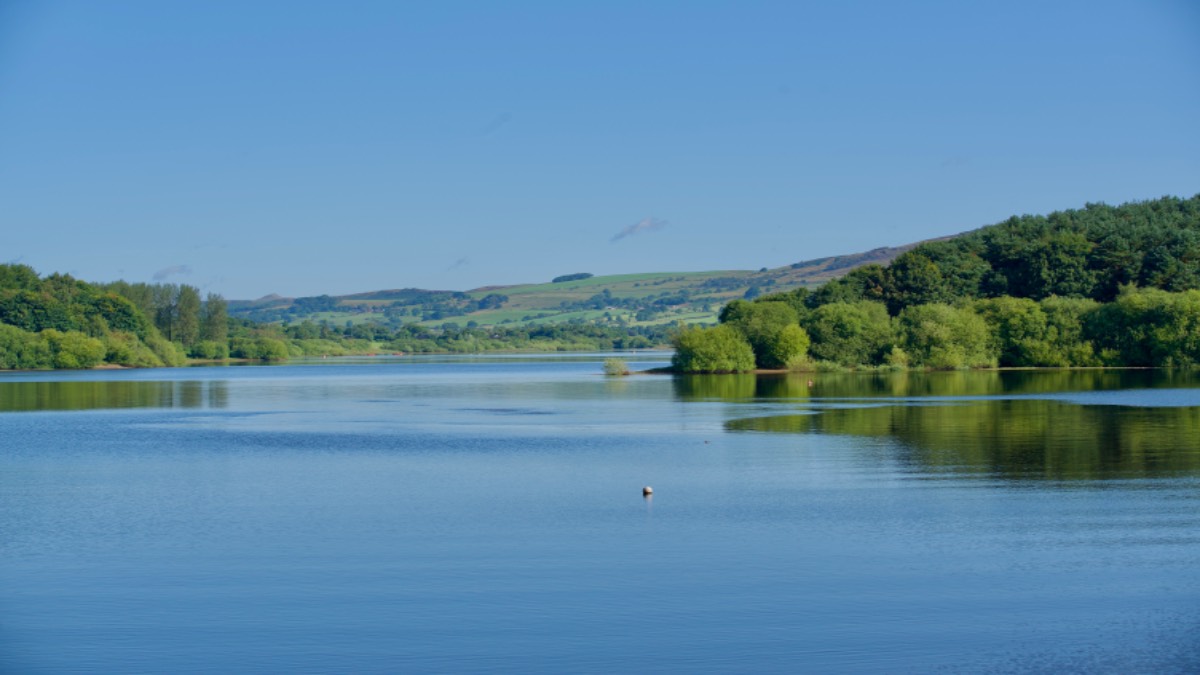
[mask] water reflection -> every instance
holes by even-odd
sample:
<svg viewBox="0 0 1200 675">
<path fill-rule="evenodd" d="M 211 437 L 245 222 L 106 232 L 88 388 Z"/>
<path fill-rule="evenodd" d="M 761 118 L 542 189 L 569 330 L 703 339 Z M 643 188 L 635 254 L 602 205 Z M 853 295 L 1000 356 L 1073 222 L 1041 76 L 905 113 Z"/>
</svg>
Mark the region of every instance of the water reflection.
<svg viewBox="0 0 1200 675">
<path fill-rule="evenodd" d="M 795 410 L 784 415 L 742 417 L 725 422 L 725 429 L 736 432 L 773 432 L 842 435 L 899 440 L 900 458 L 916 471 L 979 473 L 1003 477 L 1072 480 L 1152 477 L 1172 475 L 1200 475 L 1200 407 L 1196 407 L 1198 378 L 1193 372 L 1139 371 L 1009 371 L 1001 372 L 795 374 L 771 376 L 690 376 L 675 379 L 675 394 L 682 400 L 794 404 Z M 1088 405 L 1103 400 L 1111 405 Z M 1081 394 L 1104 391 L 1109 394 Z"/>
<path fill-rule="evenodd" d="M 709 400 L 779 399 L 909 397 L 963 397 L 1019 395 L 1160 387 L 1200 388 L 1200 377 L 1189 371 L 1133 370 L 1032 370 L 1028 371 L 967 371 L 916 373 L 802 373 L 759 375 L 687 375 L 674 378 L 675 396 L 686 401 Z"/>
<path fill-rule="evenodd" d="M 734 419 L 725 424 L 730 431 L 753 431 L 827 434 L 895 438 L 903 443 L 908 452 L 906 459 L 922 470 L 982 472 L 1000 476 L 1059 479 L 1101 479 L 1200 474 L 1200 408 L 1137 408 L 1106 406 L 1084 406 L 1048 400 L 1003 400 L 946 405 L 893 405 L 878 407 L 825 409 L 808 414 Z"/>
<path fill-rule="evenodd" d="M 131 408 L 208 408 L 217 409 L 227 407 L 229 394 L 226 381 L 42 381 L 38 382 L 14 382 L 0 383 L 0 412 L 52 410 L 81 410 Z"/>
</svg>

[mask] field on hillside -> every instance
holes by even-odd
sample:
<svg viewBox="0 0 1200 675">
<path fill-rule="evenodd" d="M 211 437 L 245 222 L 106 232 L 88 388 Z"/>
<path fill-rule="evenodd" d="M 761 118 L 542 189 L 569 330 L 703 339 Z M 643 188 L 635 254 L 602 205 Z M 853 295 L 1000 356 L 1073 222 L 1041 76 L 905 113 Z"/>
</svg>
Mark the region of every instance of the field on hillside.
<svg viewBox="0 0 1200 675">
<path fill-rule="evenodd" d="M 862 265 L 887 262 L 915 244 L 900 247 L 876 249 L 862 253 L 816 259 L 772 269 L 649 273 L 597 276 L 558 282 L 484 287 L 467 291 L 439 291 L 419 289 L 394 289 L 334 297 L 288 298 L 273 296 L 254 301 L 230 301 L 230 314 L 263 322 L 295 323 L 304 321 L 325 322 L 338 325 L 377 322 L 394 327 L 404 324 L 439 326 L 444 324 L 517 325 L 575 322 L 638 326 L 676 323 L 713 323 L 721 307 L 730 300 L 818 285 Z"/>
</svg>

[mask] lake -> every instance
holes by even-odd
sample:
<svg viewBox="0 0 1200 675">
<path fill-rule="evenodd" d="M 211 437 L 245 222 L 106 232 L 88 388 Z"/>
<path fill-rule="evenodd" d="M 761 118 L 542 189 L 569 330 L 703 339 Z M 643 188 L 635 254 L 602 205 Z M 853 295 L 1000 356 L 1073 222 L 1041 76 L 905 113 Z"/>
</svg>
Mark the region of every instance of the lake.
<svg viewBox="0 0 1200 675">
<path fill-rule="evenodd" d="M 1200 659 L 1200 376 L 1184 371 L 1080 371 L 603 377 L 600 355 L 328 359 L 277 366 L 0 374 L 0 671 L 8 673 L 133 672 L 782 672 L 1197 672 Z M 668 354 L 627 356 L 634 369 L 665 365 Z"/>
</svg>

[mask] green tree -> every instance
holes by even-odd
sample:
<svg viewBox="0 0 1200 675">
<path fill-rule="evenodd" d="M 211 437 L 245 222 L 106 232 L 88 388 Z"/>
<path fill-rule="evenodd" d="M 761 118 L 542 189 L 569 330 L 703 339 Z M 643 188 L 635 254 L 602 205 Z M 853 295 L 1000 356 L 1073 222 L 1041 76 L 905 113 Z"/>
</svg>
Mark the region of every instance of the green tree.
<svg viewBox="0 0 1200 675">
<path fill-rule="evenodd" d="M 975 367 L 994 367 L 997 362 L 996 348 L 989 334 L 989 328 L 983 318 L 969 309 L 936 303 L 906 307 L 897 318 L 901 341 L 905 352 L 915 364 L 936 369 L 949 369 Z"/>
<path fill-rule="evenodd" d="M 796 312 L 789 304 L 780 302 L 748 302 L 743 300 L 731 302 L 722 312 L 723 325 L 727 325 L 737 330 L 750 345 L 754 353 L 757 365 L 762 368 L 775 368 L 786 367 L 788 360 L 794 360 L 796 355 L 788 352 L 788 348 L 794 345 L 797 335 L 794 331 L 789 333 L 791 341 L 786 344 L 780 339 L 781 332 L 788 326 L 798 326 Z"/>
<path fill-rule="evenodd" d="M 228 303 L 221 295 L 209 292 L 202 307 L 201 316 L 200 339 L 224 344 L 228 341 Z M 317 337 L 315 329 L 310 337 Z M 303 322 L 311 326 L 311 322 Z"/>
<path fill-rule="evenodd" d="M 178 342 L 187 348 L 195 344 L 200 338 L 200 318 L 202 305 L 199 290 L 195 287 L 185 284 L 180 286 L 175 300 L 172 339 Z"/>
<path fill-rule="evenodd" d="M 34 291 L 40 289 L 41 281 L 35 270 L 31 266 L 16 264 L 1 264 L 0 269 L 0 289 L 25 290 Z"/>
<path fill-rule="evenodd" d="M 69 331 L 63 332 L 53 329 L 46 329 L 39 334 L 49 347 L 54 368 L 73 369 L 90 368 L 102 362 L 107 351 L 103 343 L 99 340 L 77 331 Z"/>
<path fill-rule="evenodd" d="M 1093 342 L 1084 336 L 1084 329 L 1088 318 L 1101 306 L 1096 301 L 1084 298 L 1066 298 L 1050 296 L 1039 303 L 1046 317 L 1047 326 L 1046 341 L 1050 345 L 1051 355 L 1046 365 L 1054 365 L 1058 364 L 1083 367 L 1100 365 Z"/>
<path fill-rule="evenodd" d="M 740 332 L 728 325 L 720 325 L 707 328 L 685 328 L 675 335 L 672 341 L 676 351 L 672 358 L 672 366 L 677 372 L 690 373 L 711 373 L 744 372 L 753 370 L 755 366 L 755 359 L 753 351 Z"/>
<path fill-rule="evenodd" d="M 762 367 L 775 369 L 784 368 L 793 368 L 802 364 L 806 361 L 810 338 L 803 328 L 795 324 L 789 324 L 774 333 L 761 344 L 761 352 L 755 351 L 756 362 Z"/>
<path fill-rule="evenodd" d="M 1027 298 L 1002 297 L 978 301 L 975 305 L 976 310 L 989 325 L 998 354 L 999 365 L 1008 367 L 1041 366 L 1070 366 L 1063 354 L 1059 354 L 1050 340 L 1048 320 L 1045 313 L 1037 302 Z"/>
<path fill-rule="evenodd" d="M 37 335 L 13 326 L 0 323 L 0 369 L 44 369 L 53 367 L 53 358 L 48 343 Z"/>
<path fill-rule="evenodd" d="M 816 359 L 848 366 L 879 364 L 893 341 L 893 327 L 886 308 L 882 303 L 867 301 L 859 301 L 850 303 L 838 302 L 815 308 L 804 327 L 811 339 L 810 353 Z"/>
</svg>

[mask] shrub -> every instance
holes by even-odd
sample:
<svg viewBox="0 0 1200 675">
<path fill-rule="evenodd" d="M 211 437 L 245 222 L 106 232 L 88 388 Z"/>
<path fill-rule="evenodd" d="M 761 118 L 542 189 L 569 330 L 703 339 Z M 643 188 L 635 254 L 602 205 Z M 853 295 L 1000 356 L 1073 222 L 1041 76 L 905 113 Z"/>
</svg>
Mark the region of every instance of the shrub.
<svg viewBox="0 0 1200 675">
<path fill-rule="evenodd" d="M 77 331 L 67 331 L 63 332 L 53 329 L 46 329 L 40 333 L 41 338 L 46 342 L 50 350 L 52 362 L 55 368 L 70 369 L 90 368 L 103 362 L 107 351 L 103 343 L 99 340 Z"/>
<path fill-rule="evenodd" d="M 110 363 L 133 367 L 159 367 L 163 365 L 162 360 L 143 342 L 134 333 L 122 331 L 114 331 L 105 336 L 104 340 L 106 351 L 105 360 Z"/>
<path fill-rule="evenodd" d="M 194 358 L 210 360 L 224 360 L 229 358 L 229 348 L 227 343 L 207 340 L 196 343 L 191 350 L 191 356 Z"/>
<path fill-rule="evenodd" d="M 630 374 L 627 363 L 622 359 L 614 358 L 607 358 L 603 363 L 603 369 L 605 374 L 609 376 L 624 376 Z"/>
<path fill-rule="evenodd" d="M 997 362 L 996 348 L 990 336 L 987 323 L 970 309 L 953 307 L 945 304 L 932 303 L 907 307 L 899 314 L 898 321 L 904 349 L 916 364 L 936 369 L 948 369 L 995 366 Z"/>
<path fill-rule="evenodd" d="M 750 346 L 738 331 L 726 324 L 708 328 L 685 328 L 674 337 L 672 341 L 676 351 L 672 359 L 672 365 L 678 372 L 701 373 L 719 373 L 752 371 L 755 365 L 754 354 Z"/>
<path fill-rule="evenodd" d="M 807 362 L 807 354 L 810 341 L 808 334 L 798 325 L 792 324 L 783 327 L 777 331 L 770 337 L 761 342 L 761 348 L 755 352 L 757 363 L 764 368 L 795 368 Z"/>
<path fill-rule="evenodd" d="M 185 352 L 182 346 L 166 339 L 155 331 L 147 336 L 145 343 L 150 349 L 161 361 L 164 366 L 178 366 L 185 365 L 187 361 Z"/>
<path fill-rule="evenodd" d="M 288 345 L 279 339 L 262 337 L 256 340 L 257 351 L 260 359 L 267 361 L 287 361 L 290 355 Z"/>
<path fill-rule="evenodd" d="M 28 332 L 16 327 L 0 323 L 0 369 L 47 369 L 53 366 L 52 354 L 48 343 L 40 338 L 37 334 Z"/>
<path fill-rule="evenodd" d="M 837 302 L 823 305 L 812 312 L 804 326 L 811 339 L 810 352 L 815 359 L 835 362 L 844 366 L 871 365 L 878 364 L 893 341 L 893 325 L 885 307 L 882 303 L 867 301 L 852 302 Z"/>
</svg>

